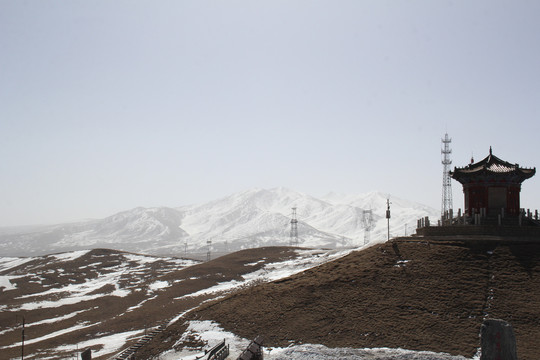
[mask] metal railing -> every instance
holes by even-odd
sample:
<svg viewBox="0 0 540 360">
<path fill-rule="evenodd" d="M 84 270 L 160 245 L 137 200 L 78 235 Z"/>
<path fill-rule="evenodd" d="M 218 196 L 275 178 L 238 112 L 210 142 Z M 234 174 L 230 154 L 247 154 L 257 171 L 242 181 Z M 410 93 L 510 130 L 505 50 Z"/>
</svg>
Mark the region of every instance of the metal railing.
<svg viewBox="0 0 540 360">
<path fill-rule="evenodd" d="M 209 360 L 222 360 L 226 359 L 229 354 L 229 347 L 226 343 L 224 339 L 223 341 L 212 348 L 205 354 L 206 359 Z"/>
<path fill-rule="evenodd" d="M 238 360 L 262 360 L 263 358 L 262 346 L 264 338 L 260 335 L 256 337 L 242 353 L 237 359 Z"/>
</svg>

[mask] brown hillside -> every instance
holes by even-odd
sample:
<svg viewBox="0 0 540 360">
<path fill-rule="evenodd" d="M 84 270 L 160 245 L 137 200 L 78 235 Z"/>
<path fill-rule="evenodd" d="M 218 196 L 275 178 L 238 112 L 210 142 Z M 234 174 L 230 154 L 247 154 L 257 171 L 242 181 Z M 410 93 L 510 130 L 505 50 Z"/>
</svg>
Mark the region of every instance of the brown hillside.
<svg viewBox="0 0 540 360">
<path fill-rule="evenodd" d="M 249 249 L 224 256 L 206 263 L 183 267 L 173 260 L 156 258 L 152 261 L 139 263 L 131 258 L 131 254 L 107 249 L 95 249 L 71 261 L 53 261 L 51 256 L 39 257 L 0 274 L 14 276 L 12 281 L 17 288 L 7 291 L 0 290 L 0 343 L 1 359 L 14 359 L 20 357 L 21 322 L 23 315 L 26 321 L 25 340 L 25 358 L 63 359 L 72 357 L 75 351 L 59 350 L 59 346 L 82 343 L 89 340 L 130 331 L 139 331 L 138 336 L 142 336 L 145 328 L 155 327 L 217 295 L 186 296 L 224 282 L 241 279 L 243 275 L 263 268 L 265 264 L 287 260 L 298 256 L 292 247 L 274 247 L 258 249 Z M 73 284 L 85 284 L 102 276 L 116 274 L 110 281 L 88 295 L 103 294 L 99 297 L 63 304 L 62 298 L 71 296 L 69 292 L 59 291 Z M 42 308 L 36 307 L 24 308 L 33 302 L 57 302 L 54 306 Z M 149 286 L 157 281 L 166 282 L 169 286 L 152 292 Z M 117 287 L 130 292 L 125 296 L 114 296 L 112 292 Z M 51 337 L 47 335 L 75 327 L 73 331 Z M 99 344 L 91 346 L 93 352 L 101 350 L 103 346 Z M 136 342 L 137 338 L 131 338 L 123 348 Z M 111 354 L 93 357 L 99 359 L 110 358 Z M 87 326 L 77 330 L 76 326 L 81 324 Z M 264 258 L 261 262 L 261 253 Z"/>
<path fill-rule="evenodd" d="M 484 317 L 505 319 L 514 326 L 517 339 L 518 355 L 523 360 L 537 360 L 537 342 L 540 337 L 540 244 L 528 243 L 507 244 L 500 242 L 421 242 L 397 240 L 364 250 L 285 279 L 250 288 L 205 305 L 192 314 L 192 318 L 216 320 L 227 330 L 249 339 L 259 334 L 264 335 L 266 346 L 286 346 L 292 343 L 306 343 L 323 344 L 330 347 L 398 347 L 415 350 L 428 350 L 472 357 L 479 346 L 478 332 Z"/>
</svg>

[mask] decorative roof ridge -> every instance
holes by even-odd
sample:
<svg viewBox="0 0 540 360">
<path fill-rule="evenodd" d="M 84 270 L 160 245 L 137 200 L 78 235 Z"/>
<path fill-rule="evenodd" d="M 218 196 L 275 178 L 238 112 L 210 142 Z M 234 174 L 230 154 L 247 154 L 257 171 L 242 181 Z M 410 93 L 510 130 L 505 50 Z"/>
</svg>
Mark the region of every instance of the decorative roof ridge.
<svg viewBox="0 0 540 360">
<path fill-rule="evenodd" d="M 492 147 L 490 145 L 489 155 L 483 159 L 475 163 L 471 163 L 461 168 L 455 168 L 458 169 L 477 169 L 482 168 L 486 169 L 490 166 L 494 164 L 504 166 L 510 168 L 516 169 L 520 169 L 519 164 L 513 164 L 507 161 L 503 160 L 495 155 L 493 155 Z"/>
<path fill-rule="evenodd" d="M 480 161 L 475 163 L 471 163 L 461 168 L 454 167 L 454 171 L 450 171 L 450 176 L 456 180 L 462 182 L 460 179 L 470 176 L 478 176 L 481 174 L 493 174 L 498 176 L 497 174 L 502 175 L 504 174 L 521 177 L 522 181 L 535 175 L 536 171 L 536 168 L 521 168 L 518 163 L 514 164 L 503 160 L 493 154 L 492 146 L 490 146 L 489 155 Z"/>
</svg>

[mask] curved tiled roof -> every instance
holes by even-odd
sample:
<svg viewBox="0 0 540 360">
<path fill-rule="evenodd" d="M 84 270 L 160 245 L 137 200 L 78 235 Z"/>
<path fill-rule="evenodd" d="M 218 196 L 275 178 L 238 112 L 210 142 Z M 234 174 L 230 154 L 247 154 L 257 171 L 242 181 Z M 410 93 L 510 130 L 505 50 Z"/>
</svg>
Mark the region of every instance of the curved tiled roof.
<svg viewBox="0 0 540 360">
<path fill-rule="evenodd" d="M 510 172 L 516 170 L 517 167 L 515 166 L 505 166 L 507 165 L 493 163 L 486 167 L 487 170 L 492 172 L 503 173 Z"/>
<path fill-rule="evenodd" d="M 466 182 L 476 177 L 495 176 L 507 176 L 513 178 L 513 180 L 521 182 L 531 177 L 535 174 L 535 168 L 520 168 L 518 164 L 513 164 L 503 160 L 492 154 L 492 150 L 490 147 L 490 152 L 488 156 L 479 162 L 470 164 L 465 167 L 459 168 L 454 168 L 454 172 L 450 172 L 451 177 L 460 182 Z"/>
</svg>

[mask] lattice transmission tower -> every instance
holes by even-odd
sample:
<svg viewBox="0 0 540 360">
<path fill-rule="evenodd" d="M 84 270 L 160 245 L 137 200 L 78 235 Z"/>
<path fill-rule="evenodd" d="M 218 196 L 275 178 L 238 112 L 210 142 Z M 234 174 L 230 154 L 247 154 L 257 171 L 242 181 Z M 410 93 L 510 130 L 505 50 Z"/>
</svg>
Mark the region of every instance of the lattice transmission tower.
<svg viewBox="0 0 540 360">
<path fill-rule="evenodd" d="M 291 226 L 290 235 L 290 246 L 294 245 L 298 246 L 298 223 L 296 211 L 297 209 L 298 208 L 294 207 L 292 209 L 292 217 L 290 221 Z"/>
<path fill-rule="evenodd" d="M 450 148 L 451 139 L 446 132 L 444 139 L 441 139 L 442 143 L 442 149 L 441 149 L 443 169 L 443 183 L 442 194 L 441 217 L 444 219 L 450 213 L 453 206 L 452 193 L 450 171 L 450 166 L 452 162 L 450 158 L 452 151 Z"/>
<path fill-rule="evenodd" d="M 206 260 L 207 262 L 211 260 L 211 256 L 212 242 L 213 241 L 209 240 L 207 242 L 207 258 Z"/>
<path fill-rule="evenodd" d="M 364 229 L 364 245 L 367 245 L 370 241 L 370 234 L 373 227 L 373 216 L 371 208 L 370 210 L 363 210 L 362 222 Z"/>
</svg>

